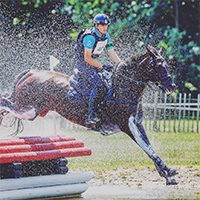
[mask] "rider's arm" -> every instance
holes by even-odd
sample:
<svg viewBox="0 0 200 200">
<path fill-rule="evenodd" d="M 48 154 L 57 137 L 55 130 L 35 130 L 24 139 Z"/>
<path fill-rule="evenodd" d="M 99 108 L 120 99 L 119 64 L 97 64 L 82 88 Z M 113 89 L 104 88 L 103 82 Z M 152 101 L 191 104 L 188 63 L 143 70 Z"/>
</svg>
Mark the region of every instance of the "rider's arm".
<svg viewBox="0 0 200 200">
<path fill-rule="evenodd" d="M 92 51 L 95 44 L 95 40 L 94 36 L 90 35 L 86 35 L 88 36 L 85 36 L 83 40 L 84 50 L 84 61 L 90 65 L 97 68 L 102 68 L 102 64 L 96 60 L 92 58 Z"/>
<path fill-rule="evenodd" d="M 98 68 L 102 68 L 102 64 L 96 60 L 92 58 L 92 49 L 84 48 L 84 61 L 90 65 L 95 67 Z"/>
<path fill-rule="evenodd" d="M 116 64 L 118 64 L 122 62 L 120 58 L 118 56 L 114 49 L 113 48 L 109 50 L 108 49 L 108 54 L 112 61 Z"/>
</svg>

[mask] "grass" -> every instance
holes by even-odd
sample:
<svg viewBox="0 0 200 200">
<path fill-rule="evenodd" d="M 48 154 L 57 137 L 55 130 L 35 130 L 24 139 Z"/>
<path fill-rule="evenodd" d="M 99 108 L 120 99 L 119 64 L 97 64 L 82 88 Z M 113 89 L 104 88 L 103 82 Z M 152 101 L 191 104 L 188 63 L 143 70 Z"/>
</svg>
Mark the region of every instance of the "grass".
<svg viewBox="0 0 200 200">
<path fill-rule="evenodd" d="M 149 158 L 129 137 L 122 133 L 110 136 L 102 136 L 95 132 L 82 131 L 70 131 L 69 135 L 74 136 L 78 139 L 84 141 L 86 147 L 92 149 L 92 156 L 79 158 L 74 158 L 70 159 L 69 165 L 71 169 L 86 169 L 90 170 L 101 171 L 114 170 L 118 168 L 134 168 L 134 169 L 147 167 L 154 168 L 154 166 L 152 162 Z M 188 133 L 190 134 L 182 133 L 162 133 L 149 133 L 149 137 L 151 142 L 154 149 L 167 164 L 171 166 L 200 166 L 200 134 L 194 133 Z"/>
<path fill-rule="evenodd" d="M 86 157 L 70 158 L 69 167 L 74 170 L 78 169 L 80 170 L 89 169 L 87 170 L 101 171 L 114 170 L 120 168 L 135 168 L 133 169 L 150 167 L 155 170 L 154 165 L 147 155 L 139 148 L 135 142 L 130 139 L 127 135 L 120 133 L 110 136 L 103 136 L 99 133 L 90 131 L 80 127 L 72 126 L 69 124 L 65 127 L 61 126 L 61 120 L 58 120 L 52 123 L 52 119 L 46 118 L 41 118 L 32 122 L 27 122 L 23 134 L 19 134 L 25 136 L 38 134 L 44 136 L 53 132 L 57 134 L 62 133 L 65 135 L 74 136 L 78 140 L 84 141 L 86 147 L 92 149 L 92 156 Z M 160 132 L 156 133 L 152 132 L 147 132 L 152 145 L 157 154 L 170 166 L 200 166 L 200 134 L 196 133 L 188 133 L 182 132 L 178 133 L 172 132 Z M 7 135 L 9 130 L 1 128 L 0 129 L 1 136 Z M 61 132 L 56 131 L 63 127 Z M 63 124 L 67 124 L 65 120 Z"/>
</svg>

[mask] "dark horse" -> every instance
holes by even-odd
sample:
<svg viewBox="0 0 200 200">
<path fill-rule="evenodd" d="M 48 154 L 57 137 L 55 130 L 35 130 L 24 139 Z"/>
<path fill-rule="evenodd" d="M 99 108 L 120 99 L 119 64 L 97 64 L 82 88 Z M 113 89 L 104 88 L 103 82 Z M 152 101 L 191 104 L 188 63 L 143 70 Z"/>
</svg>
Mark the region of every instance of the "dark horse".
<svg viewBox="0 0 200 200">
<path fill-rule="evenodd" d="M 117 125 L 121 131 L 125 133 L 140 146 L 143 150 L 153 161 L 160 175 L 166 179 L 166 184 L 176 184 L 176 180 L 171 177 L 177 174 L 176 170 L 168 167 L 166 165 L 152 148 L 142 123 L 142 113 L 141 100 L 144 90 L 149 82 L 155 83 L 163 89 L 165 93 L 170 93 L 174 90 L 175 86 L 169 73 L 167 63 L 161 55 L 161 50 L 157 51 L 154 47 L 147 47 L 147 52 L 136 60 L 132 57 L 126 60 L 126 63 L 116 66 L 113 78 L 113 98 L 106 101 L 103 105 L 99 107 L 99 115 L 101 118 L 101 123 L 105 124 L 109 122 Z M 84 126 L 85 114 L 87 111 L 87 101 L 81 101 L 79 102 L 70 100 L 67 94 L 69 87 L 69 76 L 54 71 L 36 70 L 29 70 L 20 74 L 15 82 L 13 92 L 7 97 L 2 97 L 0 100 L 0 121 L 2 120 L 5 114 L 10 113 L 20 119 L 32 120 L 39 116 L 43 116 L 50 111 L 55 111 L 65 118 L 73 122 Z"/>
</svg>

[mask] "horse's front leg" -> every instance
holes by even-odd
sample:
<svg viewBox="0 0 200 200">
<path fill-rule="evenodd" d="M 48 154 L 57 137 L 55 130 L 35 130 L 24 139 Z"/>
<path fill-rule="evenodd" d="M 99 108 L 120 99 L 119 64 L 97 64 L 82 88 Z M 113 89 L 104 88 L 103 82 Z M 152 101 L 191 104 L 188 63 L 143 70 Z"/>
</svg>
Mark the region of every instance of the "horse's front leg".
<svg viewBox="0 0 200 200">
<path fill-rule="evenodd" d="M 145 130 L 142 124 L 140 123 L 136 123 L 138 129 L 142 136 L 142 137 L 146 143 L 147 145 L 151 145 L 148 138 Z M 168 167 L 161 161 L 162 166 L 161 167 L 164 166 L 165 173 L 167 173 L 167 176 L 170 177 L 175 175 L 178 174 L 175 169 L 170 168 Z M 156 162 L 153 160 L 157 170 L 160 171 L 160 165 L 158 167 L 157 163 L 159 163 L 159 159 L 161 160 L 158 155 L 157 158 L 158 156 L 158 161 Z M 160 173 L 162 173 L 161 171 Z"/>
<path fill-rule="evenodd" d="M 130 131 L 129 136 L 136 141 L 136 142 L 153 161 L 159 174 L 166 179 L 166 184 L 168 185 L 172 185 L 177 184 L 175 180 L 170 177 L 176 174 L 176 171 L 169 168 L 168 168 L 158 155 L 156 153 L 153 149 L 148 139 L 145 131 L 141 123 L 137 123 L 136 119 L 131 114 L 131 116 L 129 119 L 129 129 Z"/>
</svg>

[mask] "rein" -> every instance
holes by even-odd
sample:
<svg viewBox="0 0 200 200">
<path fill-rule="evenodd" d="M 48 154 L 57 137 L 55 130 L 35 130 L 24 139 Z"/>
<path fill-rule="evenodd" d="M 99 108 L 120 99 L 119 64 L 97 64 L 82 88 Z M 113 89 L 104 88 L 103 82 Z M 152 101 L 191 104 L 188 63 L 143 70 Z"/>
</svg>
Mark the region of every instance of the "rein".
<svg viewBox="0 0 200 200">
<path fill-rule="evenodd" d="M 116 71 L 120 63 L 119 64 L 118 63 L 114 69 L 112 77 L 113 77 L 113 82 L 115 82 L 115 79 L 120 76 L 121 77 L 125 80 L 127 80 L 131 83 L 134 83 L 141 86 L 146 86 L 148 83 L 148 81 L 140 80 L 133 79 L 125 75 L 121 74 L 115 75 L 117 74 Z M 134 106 L 141 102 L 142 99 L 141 98 L 132 100 L 120 99 L 116 99 L 115 94 L 113 94 L 114 99 L 113 99 L 115 103 L 124 104 L 126 104 Z"/>
<path fill-rule="evenodd" d="M 146 86 L 148 82 L 147 80 L 138 80 L 134 79 L 122 74 L 119 74 L 117 75 L 122 77 L 126 80 L 129 80 L 132 84 L 132 82 L 137 84 L 138 85 L 142 85 Z M 117 76 L 116 75 L 116 71 L 120 63 L 118 63 L 114 69 L 113 75 L 113 79 L 115 79 Z M 139 66 L 141 63 L 138 64 L 138 65 Z"/>
<path fill-rule="evenodd" d="M 121 77 L 122 77 L 122 79 L 129 81 L 131 83 L 137 84 L 139 86 L 148 86 L 152 89 L 153 89 L 151 84 L 149 83 L 152 81 L 146 80 L 139 80 L 132 78 L 129 77 L 123 74 L 118 73 L 117 75 L 117 70 L 120 64 L 119 62 L 114 69 L 113 74 L 113 82 L 115 82 L 116 78 Z M 122 99 L 117 99 L 114 97 L 115 98 L 115 102 L 117 102 L 122 104 L 137 105 L 140 101 L 141 103 L 141 99 L 128 100 Z M 155 60 L 151 60 L 151 61 L 148 66 L 147 69 L 147 70 L 151 70 L 153 69 L 153 73 L 157 73 L 154 69 L 155 68 L 151 66 L 153 65 L 157 65 L 156 61 Z M 149 57 L 147 57 L 142 60 L 142 61 L 137 64 L 137 68 L 138 67 Z M 157 86 L 161 87 L 157 81 Z M 126 65 L 126 63 L 123 64 Z"/>
<path fill-rule="evenodd" d="M 128 77 L 127 76 L 122 74 L 118 74 L 118 76 L 120 76 L 126 80 L 127 80 L 132 83 L 134 83 L 138 85 L 143 86 L 141 85 L 145 86 L 147 85 L 151 87 L 150 83 L 149 85 L 149 80 L 138 80 Z M 151 71 L 153 71 L 153 73 L 157 74 L 157 72 L 154 67 L 152 67 L 153 66 L 157 65 L 159 60 L 159 62 L 161 62 L 163 61 L 159 59 L 158 61 L 157 61 L 153 59 L 151 59 L 149 64 L 147 68 L 148 69 L 150 68 Z M 114 80 L 117 76 L 116 75 L 116 71 L 118 67 L 121 64 L 119 63 L 118 63 L 115 68 L 113 74 L 113 78 Z M 163 89 L 163 88 L 161 84 L 158 83 L 160 82 L 155 82 L 156 85 L 162 89 Z M 142 63 L 143 62 L 147 59 L 147 57 L 143 59 L 138 65 L 139 67 Z M 125 62 L 124 64 L 126 65 Z M 151 68 L 150 67 L 151 65 Z"/>
</svg>

